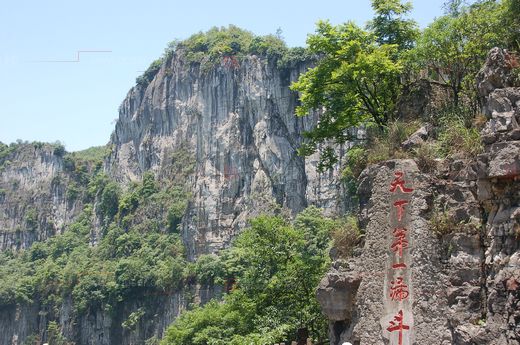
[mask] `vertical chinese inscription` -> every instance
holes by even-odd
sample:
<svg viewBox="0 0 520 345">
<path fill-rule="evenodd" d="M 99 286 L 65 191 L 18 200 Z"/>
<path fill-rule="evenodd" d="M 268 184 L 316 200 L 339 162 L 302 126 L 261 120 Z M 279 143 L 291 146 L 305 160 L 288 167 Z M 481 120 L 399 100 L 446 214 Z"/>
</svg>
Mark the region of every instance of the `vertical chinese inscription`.
<svg viewBox="0 0 520 345">
<path fill-rule="evenodd" d="M 411 181 L 407 180 L 403 171 L 394 171 L 389 188 L 390 196 L 389 234 L 388 255 L 389 259 L 387 275 L 385 277 L 384 297 L 385 301 L 385 314 L 382 319 L 383 325 L 383 331 L 392 345 L 411 345 L 411 340 L 412 322 L 413 318 L 410 297 L 411 297 L 410 266 L 410 232 L 407 212 L 410 201 L 411 194 L 414 190 L 411 186 Z"/>
</svg>

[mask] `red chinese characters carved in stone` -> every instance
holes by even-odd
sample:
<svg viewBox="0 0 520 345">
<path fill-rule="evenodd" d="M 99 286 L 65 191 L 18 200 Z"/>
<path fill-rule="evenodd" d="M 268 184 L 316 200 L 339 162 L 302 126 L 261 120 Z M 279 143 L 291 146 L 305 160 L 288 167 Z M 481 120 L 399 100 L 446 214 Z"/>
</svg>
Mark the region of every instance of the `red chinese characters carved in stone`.
<svg viewBox="0 0 520 345">
<path fill-rule="evenodd" d="M 394 228 L 393 233 L 394 239 L 391 245 L 391 249 L 399 255 L 400 258 L 403 254 L 403 250 L 407 248 L 409 243 L 406 239 L 406 234 L 407 230 L 404 228 Z"/>
<path fill-rule="evenodd" d="M 397 170 L 394 174 L 395 178 L 391 184 L 390 191 L 390 192 L 394 193 L 398 189 L 400 189 L 402 193 L 410 193 L 414 190 L 411 188 L 405 187 L 405 180 L 403 179 L 404 173 Z"/>
<path fill-rule="evenodd" d="M 408 285 L 403 282 L 403 278 L 402 277 L 398 277 L 395 281 L 391 281 L 390 294 L 390 298 L 395 301 L 402 301 L 408 298 L 409 294 Z"/>
<path fill-rule="evenodd" d="M 404 318 L 403 311 L 399 310 L 398 314 L 396 315 L 392 321 L 390 321 L 390 325 L 387 329 L 387 331 L 392 332 L 398 331 L 399 332 L 398 337 L 398 344 L 401 345 L 403 344 L 403 331 L 408 330 L 411 328 L 409 326 L 404 324 Z"/>
<path fill-rule="evenodd" d="M 397 218 L 399 222 L 401 221 L 404 214 L 404 206 L 408 204 L 408 201 L 406 200 L 398 200 L 394 202 L 393 206 L 396 207 L 397 211 Z"/>
<path fill-rule="evenodd" d="M 408 266 L 404 263 L 397 262 L 399 263 L 395 263 L 392 265 L 392 269 L 406 269 L 407 267 Z"/>
</svg>

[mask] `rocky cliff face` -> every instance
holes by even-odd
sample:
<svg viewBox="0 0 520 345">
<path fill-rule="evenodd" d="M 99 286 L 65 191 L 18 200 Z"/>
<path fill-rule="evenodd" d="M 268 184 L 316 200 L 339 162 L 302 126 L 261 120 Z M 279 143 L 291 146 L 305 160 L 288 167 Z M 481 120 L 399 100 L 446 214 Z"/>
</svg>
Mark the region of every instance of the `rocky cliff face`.
<svg viewBox="0 0 520 345">
<path fill-rule="evenodd" d="M 402 344 L 488 344 L 501 345 L 520 344 L 520 135 L 520 89 L 512 84 L 510 57 L 504 50 L 494 49 L 490 53 L 486 64 L 478 76 L 478 84 L 488 122 L 481 133 L 486 151 L 475 160 L 453 159 L 439 161 L 435 173 L 421 172 L 413 160 L 388 161 L 366 169 L 362 175 L 359 189 L 360 197 L 360 223 L 365 232 L 363 242 L 349 260 L 336 260 L 331 269 L 323 279 L 318 290 L 318 298 L 330 325 L 331 344 L 341 344 L 346 341 L 355 344 L 379 344 L 398 343 L 398 331 L 394 326 L 403 321 Z M 401 238 L 395 234 L 403 233 L 393 222 L 397 211 L 390 190 L 397 172 L 405 173 L 406 186 L 412 188 L 404 208 L 406 230 Z M 393 247 L 399 239 L 406 241 L 402 258 L 408 266 L 399 270 L 392 266 L 399 258 Z M 397 299 L 393 291 L 401 291 Z M 395 283 L 402 277 L 401 284 Z"/>
<path fill-rule="evenodd" d="M 0 163 L 0 250 L 13 249 L 19 250 L 27 248 L 35 241 L 42 241 L 59 232 L 77 216 L 83 207 L 81 201 L 67 196 L 69 176 L 63 169 L 63 152 L 59 152 L 55 146 L 39 143 L 25 144 L 18 144 Z"/>
<path fill-rule="evenodd" d="M 157 291 L 144 292 L 132 300 L 128 300 L 121 303 L 113 310 L 90 310 L 80 315 L 74 312 L 71 297 L 64 300 L 59 310 L 54 310 L 43 305 L 37 301 L 29 305 L 19 305 L 0 308 L 0 343 L 13 345 L 30 344 L 42 344 L 42 339 L 48 339 L 47 329 L 49 321 L 58 320 L 59 326 L 63 336 L 73 344 L 96 345 L 131 344 L 156 344 L 162 336 L 164 331 L 187 306 L 195 295 L 198 303 L 205 303 L 211 298 L 221 293 L 219 288 L 213 288 L 202 291 L 198 286 L 186 286 L 183 290 L 157 293 Z M 128 324 L 128 319 L 134 314 L 135 322 Z M 153 317 L 141 317 L 149 314 Z"/>
<path fill-rule="evenodd" d="M 131 90 L 121 106 L 119 119 L 111 139 L 113 151 L 105 166 L 112 176 L 121 181 L 139 179 L 144 171 L 151 170 L 161 177 L 176 151 L 182 148 L 195 158 L 196 165 L 192 176 L 186 183 L 190 186 L 192 198 L 182 225 L 183 233 L 190 259 L 207 252 L 213 252 L 227 245 L 239 230 L 245 226 L 249 217 L 281 207 L 295 214 L 311 203 L 324 208 L 330 213 L 339 214 L 348 206 L 344 191 L 338 180 L 338 170 L 321 175 L 316 171 L 317 157 L 305 159 L 296 155 L 296 151 L 302 140 L 302 133 L 316 125 L 317 115 L 298 119 L 294 114 L 298 96 L 287 88 L 308 65 L 300 64 L 292 68 L 278 69 L 274 63 L 252 56 L 242 59 L 238 65 L 223 64 L 207 71 L 196 65 L 187 65 L 181 56 L 175 54 L 161 68 L 151 83 L 145 87 L 138 85 Z"/>
<path fill-rule="evenodd" d="M 174 170 L 181 166 L 190 166 L 187 180 L 182 182 L 190 192 L 190 201 L 182 222 L 182 234 L 189 260 L 203 253 L 214 252 L 228 245 L 233 237 L 246 226 L 248 218 L 264 212 L 283 212 L 295 214 L 311 204 L 325 208 L 329 214 L 341 214 L 350 204 L 340 181 L 338 169 L 322 174 L 317 172 L 317 156 L 303 159 L 296 154 L 303 132 L 316 124 L 317 115 L 299 119 L 293 115 L 298 96 L 287 88 L 308 65 L 302 64 L 280 70 L 275 63 L 252 56 L 246 57 L 237 65 L 222 64 L 208 70 L 185 62 L 182 56 L 176 55 L 166 61 L 148 85 L 138 85 L 131 89 L 121 106 L 119 119 L 110 141 L 111 153 L 104 163 L 106 174 L 123 185 L 142 179 L 144 172 L 153 171 L 158 181 L 187 176 Z M 165 296 L 145 293 L 136 295 L 135 299 L 119 303 L 116 310 L 91 309 L 81 315 L 76 314 L 69 296 L 58 308 L 48 308 L 36 298 L 33 304 L 5 306 L 0 310 L 0 344 L 22 344 L 32 335 L 45 340 L 48 321 L 57 320 L 64 336 L 78 344 L 141 344 L 161 337 L 165 329 L 187 304 L 194 301 L 202 303 L 221 293 L 219 287 L 203 287 L 193 284 Z M 20 146 L 6 159 L 10 161 L 0 173 L 0 249 L 22 249 L 62 231 L 82 210 L 85 197 L 96 208 L 99 201 L 96 196 L 74 197 L 72 185 L 76 183 L 75 168 L 67 165 L 62 153 L 55 153 L 51 146 L 35 147 L 31 145 Z M 93 219 L 92 246 L 102 233 L 103 225 L 99 219 Z M 132 314 L 138 318 L 133 326 L 123 327 L 122 322 L 132 318 Z M 139 320 L 140 311 L 155 316 L 153 320 Z"/>
</svg>

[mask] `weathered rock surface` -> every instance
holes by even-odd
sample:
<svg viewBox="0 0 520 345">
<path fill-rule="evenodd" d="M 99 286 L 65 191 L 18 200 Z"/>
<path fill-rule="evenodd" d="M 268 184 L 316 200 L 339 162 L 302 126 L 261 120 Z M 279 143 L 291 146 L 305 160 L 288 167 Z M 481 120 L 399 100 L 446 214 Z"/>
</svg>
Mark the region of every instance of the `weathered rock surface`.
<svg viewBox="0 0 520 345">
<path fill-rule="evenodd" d="M 67 183 L 68 177 L 63 168 L 63 159 L 61 155 L 55 153 L 52 145 L 37 143 L 32 144 L 21 144 L 0 163 L 0 250 L 12 249 L 19 250 L 29 247 L 34 241 L 42 241 L 53 235 L 62 231 L 82 210 L 82 201 L 67 197 L 68 184 Z"/>
<path fill-rule="evenodd" d="M 431 117 L 444 108 L 452 98 L 452 92 L 448 86 L 444 84 L 425 79 L 418 80 L 405 88 L 397 104 L 397 112 L 401 120 L 412 120 L 420 117 L 424 120 L 429 121 Z"/>
<path fill-rule="evenodd" d="M 304 158 L 297 155 L 296 151 L 302 140 L 302 132 L 316 125 L 317 115 L 301 118 L 295 117 L 294 111 L 298 95 L 287 88 L 309 65 L 300 64 L 290 69 L 278 69 L 274 63 L 252 56 L 244 58 L 238 66 L 220 65 L 206 72 L 197 65 L 187 65 L 181 56 L 174 55 L 161 68 L 151 83 L 145 88 L 139 85 L 130 90 L 120 109 L 120 116 L 111 140 L 114 149 L 106 164 L 108 172 L 121 182 L 139 178 L 147 170 L 158 172 L 167 164 L 170 153 L 180 147 L 186 147 L 196 159 L 195 172 L 189 182 L 193 197 L 183 224 L 183 234 L 190 258 L 225 247 L 251 216 L 280 207 L 288 209 L 293 213 L 301 211 L 311 203 L 324 208 L 331 214 L 339 214 L 348 206 L 344 191 L 338 180 L 338 170 L 321 175 L 316 171 L 317 157 Z"/>
<path fill-rule="evenodd" d="M 187 306 L 191 300 L 185 296 L 192 294 L 202 303 L 206 303 L 210 297 L 217 296 L 221 293 L 220 288 L 203 291 L 198 286 L 188 286 L 182 291 L 161 292 L 153 291 L 149 293 L 145 291 L 131 300 L 118 304 L 115 310 L 110 311 L 100 310 L 89 310 L 79 316 L 74 311 L 70 298 L 64 301 L 58 311 L 50 309 L 36 302 L 32 304 L 0 307 L 0 344 L 22 345 L 30 335 L 38 339 L 43 339 L 49 321 L 58 320 L 63 334 L 68 339 L 79 345 L 145 344 L 146 340 L 150 342 L 154 339 L 161 339 L 164 331 Z M 134 311 L 141 315 L 131 327 L 122 327 L 122 324 Z"/>
<path fill-rule="evenodd" d="M 426 124 L 420 128 L 415 132 L 406 140 L 401 144 L 401 147 L 406 150 L 410 150 L 418 147 L 422 144 L 427 140 L 431 133 L 433 128 L 431 124 Z"/>
<path fill-rule="evenodd" d="M 487 97 L 489 94 L 497 89 L 505 89 L 514 86 L 515 80 L 514 74 L 512 72 L 514 56 L 506 50 L 495 47 L 488 54 L 487 60 L 484 66 L 477 75 L 477 86 L 480 97 Z"/>
<path fill-rule="evenodd" d="M 318 295 L 324 314 L 329 318 L 331 344 L 341 344 L 346 341 L 356 344 L 389 344 L 383 336 L 387 325 L 379 321 L 384 312 L 387 287 L 384 279 L 387 254 L 388 219 L 389 215 L 388 188 L 394 170 L 406 171 L 407 180 L 415 187 L 407 209 L 410 214 L 410 252 L 412 285 L 410 291 L 413 318 L 407 321 L 414 323 L 402 344 L 520 345 L 520 144 L 517 131 L 520 118 L 520 88 L 513 86 L 507 51 L 493 48 L 478 78 L 479 91 L 485 102 L 484 110 L 489 119 L 481 134 L 486 151 L 474 160 L 450 159 L 439 163 L 436 171 L 430 175 L 420 174 L 412 161 L 406 160 L 389 161 L 367 168 L 362 174 L 360 184 L 360 224 L 365 233 L 364 243 L 346 263 L 336 262 L 320 284 Z M 361 277 L 360 287 L 336 283 L 350 280 L 354 276 Z M 352 305 L 333 308 L 329 306 L 353 300 Z"/>
</svg>

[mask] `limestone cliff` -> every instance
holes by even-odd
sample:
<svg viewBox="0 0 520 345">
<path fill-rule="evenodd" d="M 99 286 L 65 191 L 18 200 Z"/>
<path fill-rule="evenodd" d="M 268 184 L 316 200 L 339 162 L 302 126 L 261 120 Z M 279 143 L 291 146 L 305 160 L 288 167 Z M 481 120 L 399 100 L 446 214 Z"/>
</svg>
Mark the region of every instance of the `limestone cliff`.
<svg viewBox="0 0 520 345">
<path fill-rule="evenodd" d="M 275 62 L 249 55 L 234 65 L 222 63 L 207 71 L 196 65 L 186 64 L 181 54 L 175 54 L 163 64 L 153 80 L 146 87 L 139 85 L 131 89 L 121 106 L 119 119 L 111 139 L 113 152 L 105 164 L 110 174 L 120 181 L 139 179 L 145 171 L 151 170 L 160 176 L 165 174 L 173 153 L 183 146 L 195 157 L 196 165 L 189 182 L 192 198 L 182 225 L 183 234 L 190 258 L 206 252 L 213 252 L 227 245 L 237 232 L 244 227 L 249 217 L 272 209 L 277 205 L 295 214 L 311 204 L 325 208 L 329 214 L 340 214 L 347 206 L 348 199 L 338 180 L 338 170 L 319 175 L 316 169 L 317 157 L 303 158 L 295 153 L 302 140 L 302 133 L 316 125 L 317 115 L 299 118 L 293 114 L 298 98 L 296 93 L 289 90 L 289 85 L 308 67 L 309 63 L 300 63 L 290 68 L 277 68 Z"/>
<path fill-rule="evenodd" d="M 82 208 L 82 202 L 72 194 L 71 175 L 64 170 L 64 164 L 62 146 L 39 143 L 20 143 L 12 145 L 10 150 L 6 149 L 6 155 L 0 161 L 0 250 L 13 249 L 19 250 L 27 248 L 35 241 L 42 241 L 60 232 L 78 215 Z"/>
<path fill-rule="evenodd" d="M 463 345 L 480 344 L 507 345 L 520 344 L 520 126 L 520 87 L 512 87 L 511 56 L 505 51 L 496 48 L 490 52 L 486 64 L 478 76 L 478 88 L 483 101 L 487 122 L 481 134 L 486 150 L 474 160 L 453 158 L 438 162 L 434 172 L 421 171 L 413 160 L 397 160 L 384 162 L 366 169 L 360 179 L 360 224 L 365 233 L 361 244 L 349 260 L 338 259 L 322 281 L 318 290 L 318 298 L 330 323 L 330 344 L 380 344 L 397 343 L 398 330 L 390 325 L 404 321 L 402 344 L 452 344 Z M 403 181 L 414 191 L 400 196 L 404 198 L 404 230 L 393 223 L 398 207 L 393 203 L 392 184 L 396 182 L 396 173 L 404 173 Z M 408 267 L 393 266 L 399 258 L 394 246 L 399 244 L 404 248 L 402 258 Z M 393 291 L 400 291 L 397 299 Z"/>
<path fill-rule="evenodd" d="M 181 221 L 181 233 L 190 261 L 204 253 L 214 252 L 228 245 L 234 236 L 246 226 L 249 218 L 262 212 L 295 214 L 311 204 L 323 207 L 330 214 L 341 214 L 349 205 L 349 198 L 339 180 L 339 169 L 322 174 L 317 172 L 317 157 L 303 158 L 296 154 L 303 132 L 316 124 L 317 115 L 299 119 L 294 114 L 298 95 L 287 88 L 310 64 L 300 63 L 284 68 L 277 67 L 276 62 L 255 56 L 246 56 L 236 64 L 218 64 L 208 69 L 197 63 L 187 63 L 181 51 L 166 60 L 149 83 L 140 83 L 131 89 L 120 107 L 119 119 L 109 143 L 110 153 L 101 168 L 124 189 L 133 181 L 141 180 L 145 172 L 152 171 L 159 182 L 184 177 L 190 196 L 187 209 Z M 0 233 L 2 250 L 27 248 L 35 241 L 42 241 L 63 231 L 78 215 L 87 201 L 95 209 L 89 243 L 94 246 L 107 228 L 97 214 L 101 195 L 87 195 L 80 171 L 101 167 L 78 167 L 66 159 L 71 155 L 47 145 L 28 144 L 14 147 L 0 173 Z M 141 344 L 161 337 L 165 329 L 190 302 L 203 303 L 222 292 L 218 286 L 202 286 L 189 282 L 177 290 L 159 294 L 153 289 L 140 291 L 134 299 L 122 301 L 109 311 L 102 308 L 91 309 L 79 315 L 75 312 L 70 295 L 51 309 L 36 296 L 34 302 L 0 306 L 0 344 L 22 345 L 32 335 L 46 340 L 48 321 L 57 321 L 65 337 L 77 344 Z M 154 318 L 139 321 L 130 328 L 121 327 L 123 322 L 141 311 Z M 81 184 L 84 195 L 75 195 L 74 184 Z M 179 166 L 192 164 L 186 173 L 178 174 Z"/>
</svg>

